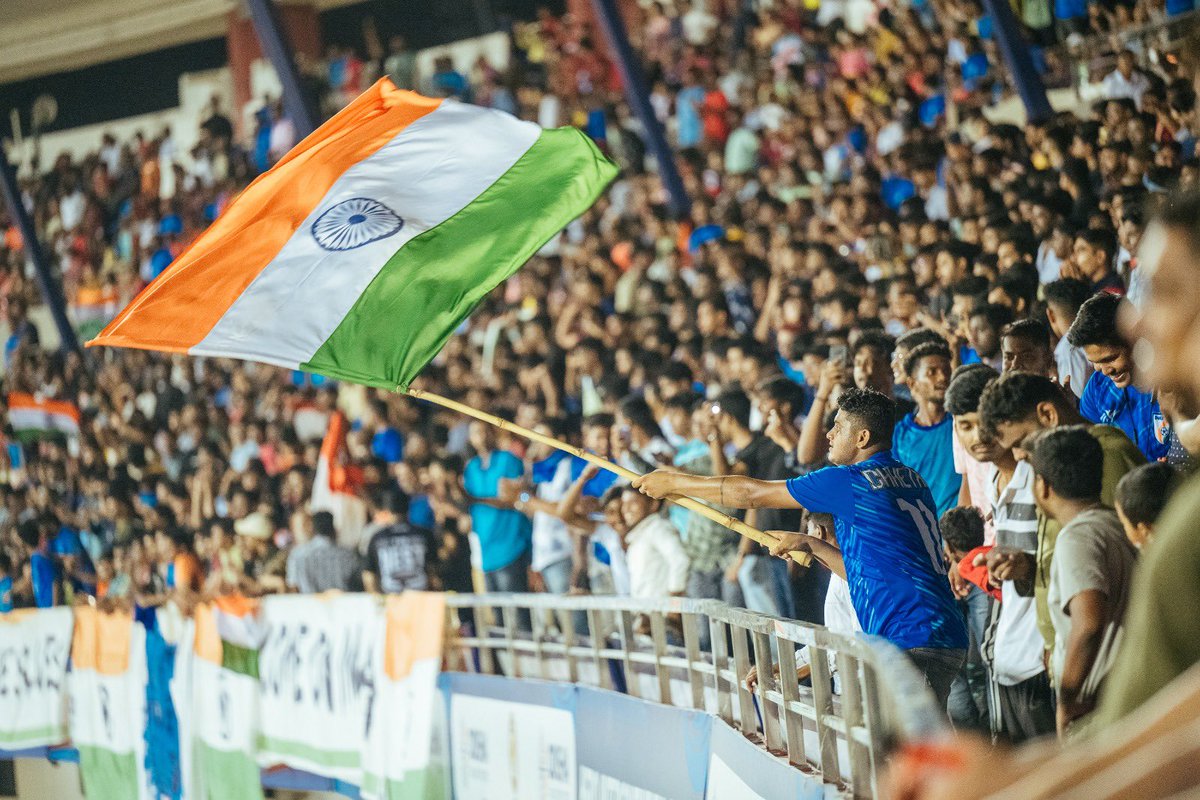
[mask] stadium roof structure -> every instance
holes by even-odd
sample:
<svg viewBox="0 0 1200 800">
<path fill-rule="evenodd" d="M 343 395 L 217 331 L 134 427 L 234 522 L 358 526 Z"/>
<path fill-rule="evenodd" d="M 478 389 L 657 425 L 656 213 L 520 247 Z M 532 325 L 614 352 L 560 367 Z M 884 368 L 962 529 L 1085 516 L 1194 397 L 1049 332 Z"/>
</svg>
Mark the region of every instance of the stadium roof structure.
<svg viewBox="0 0 1200 800">
<path fill-rule="evenodd" d="M 87 67 L 94 64 L 141 54 L 177 45 L 224 36 L 229 13 L 239 7 L 238 0 L 3 0 L 0 4 L 0 84 Z M 315 6 L 319 10 L 350 4 L 356 0 L 299 0 L 303 4 Z"/>
</svg>

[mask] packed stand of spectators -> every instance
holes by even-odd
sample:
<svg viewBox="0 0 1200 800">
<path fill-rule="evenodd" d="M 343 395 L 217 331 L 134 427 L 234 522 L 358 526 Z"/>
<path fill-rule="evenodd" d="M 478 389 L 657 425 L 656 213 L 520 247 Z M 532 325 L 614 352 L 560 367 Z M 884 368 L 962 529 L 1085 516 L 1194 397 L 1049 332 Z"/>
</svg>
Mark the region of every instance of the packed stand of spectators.
<svg viewBox="0 0 1200 800">
<path fill-rule="evenodd" d="M 1156 516 L 1191 459 L 1194 397 L 1144 386 L 1117 318 L 1151 300 L 1140 258 L 1162 243 L 1141 241 L 1168 188 L 1200 186 L 1191 75 L 1176 58 L 1123 55 L 1105 98 L 1084 119 L 1067 112 L 1025 127 L 991 122 L 983 112 L 1008 90 L 988 20 L 974 2 L 761 4 L 753 17 L 738 16 L 739 3 L 646 3 L 631 28 L 692 205 L 688 220 L 671 220 L 644 133 L 621 98 L 616 70 L 587 21 L 545 14 L 513 28 L 514 61 L 503 74 L 482 62 L 468 75 L 444 61 L 427 77 L 398 36 L 383 50 L 372 29 L 365 56 L 335 48 L 324 62 L 302 64 L 315 101 L 330 113 L 375 77 L 504 109 L 546 125 L 579 124 L 623 167 L 607 195 L 487 299 L 414 384 L 583 447 L 650 477 L 634 486 L 581 460 L 404 397 L 259 365 L 127 351 L 48 352 L 28 316 L 38 299 L 15 228 L 6 219 L 0 280 L 7 324 L 4 391 L 57 399 L 79 408 L 78 435 L 38 438 L 9 424 L 0 521 L 0 611 L 95 598 L 152 605 L 219 592 L 440 589 L 716 598 L 760 612 L 880 635 L 910 653 L 956 722 L 1016 741 L 1066 729 L 1089 713 L 1121 648 L 1139 550 L 1154 549 Z M 85 159 L 58 158 L 24 184 L 25 197 L 81 327 L 101 324 L 163 270 L 245 184 L 293 145 L 296 134 L 277 104 L 266 105 L 244 137 L 215 103 L 192 153 L 178 154 L 169 134 L 103 143 Z M 370 517 L 357 526 L 311 504 L 325 437 L 338 413 L 353 422 L 336 455 Z M 803 568 L 696 514 L 659 502 L 674 488 L 780 536 L 775 552 L 808 551 L 814 563 Z M 1101 24 L 1078 4 L 1025 2 L 1024 18 L 1042 40 Z M 1160 17 L 1164 9 L 1141 0 L 1131 10 Z"/>
</svg>

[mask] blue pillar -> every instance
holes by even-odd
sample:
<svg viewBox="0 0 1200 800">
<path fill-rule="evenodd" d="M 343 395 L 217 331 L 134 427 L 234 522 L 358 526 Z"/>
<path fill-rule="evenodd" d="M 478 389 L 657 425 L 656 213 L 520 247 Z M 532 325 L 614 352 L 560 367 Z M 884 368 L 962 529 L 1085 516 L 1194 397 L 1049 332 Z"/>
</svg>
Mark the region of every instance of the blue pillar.
<svg viewBox="0 0 1200 800">
<path fill-rule="evenodd" d="M 1018 21 L 1008 0 L 983 0 L 986 11 L 992 17 L 994 34 L 1006 65 L 1012 74 L 1013 81 L 1024 104 L 1028 122 L 1043 122 L 1054 114 L 1047 97 L 1045 87 L 1034 65 L 1028 44 L 1023 35 Z"/>
<path fill-rule="evenodd" d="M 303 139 L 317 128 L 317 118 L 313 109 L 309 108 L 291 47 L 283 33 L 281 23 L 271 0 L 246 0 L 250 16 L 264 53 L 277 72 L 283 89 L 283 104 L 286 112 L 295 126 L 299 139 Z"/>
<path fill-rule="evenodd" d="M 668 194 L 668 206 L 673 217 L 678 220 L 686 218 L 690 210 L 690 203 L 677 169 L 673 154 L 666 140 L 664 132 L 649 101 L 649 93 L 638 57 L 630 44 L 624 24 L 614 0 L 592 0 L 592 4 L 610 50 L 616 59 L 628 104 L 641 123 L 646 136 L 648 149 L 655 157 L 660 177 Z"/>
<path fill-rule="evenodd" d="M 23 239 L 24 256 L 34 264 L 43 301 L 49 309 L 60 337 L 61 348 L 66 351 L 79 351 L 79 345 L 75 332 L 67 318 L 64 299 L 60 283 L 51 271 L 32 220 L 23 202 L 15 170 L 8 158 L 2 142 L 0 142 L 0 176 L 2 180 L 4 196 Z"/>
</svg>

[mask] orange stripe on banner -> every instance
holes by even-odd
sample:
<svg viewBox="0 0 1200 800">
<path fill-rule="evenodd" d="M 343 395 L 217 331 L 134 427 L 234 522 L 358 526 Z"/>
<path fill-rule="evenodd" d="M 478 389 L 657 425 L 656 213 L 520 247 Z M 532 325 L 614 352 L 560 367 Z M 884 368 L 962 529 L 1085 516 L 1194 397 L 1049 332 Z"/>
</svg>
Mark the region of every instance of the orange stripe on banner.
<svg viewBox="0 0 1200 800">
<path fill-rule="evenodd" d="M 132 614 L 116 613 L 102 613 L 92 606 L 79 606 L 74 609 L 74 629 L 71 653 L 73 667 L 78 670 L 89 669 L 105 675 L 120 675 L 128 670 L 133 622 Z"/>
<path fill-rule="evenodd" d="M 231 203 L 223 214 L 89 344 L 184 352 L 203 340 L 226 311 L 270 262 L 346 170 L 379 150 L 410 124 L 436 109 L 442 101 L 396 89 L 385 77 L 296 146 L 277 165 L 257 179 Z"/>
<path fill-rule="evenodd" d="M 440 665 L 443 648 L 443 640 L 445 625 L 445 597 L 443 593 L 420 592 L 406 592 L 398 596 L 389 596 L 386 603 L 385 666 L 385 673 L 389 679 L 397 681 L 405 678 L 411 673 L 414 663 L 421 660 L 436 659 Z"/>
<path fill-rule="evenodd" d="M 194 635 L 193 650 L 197 657 L 219 666 L 222 664 L 223 646 L 216 624 L 215 613 L 211 604 L 206 603 L 196 606 L 193 614 L 194 628 Z"/>
<path fill-rule="evenodd" d="M 217 609 L 223 613 L 236 617 L 244 617 L 257 614 L 259 607 L 259 600 L 239 594 L 219 596 L 214 602 Z"/>
</svg>

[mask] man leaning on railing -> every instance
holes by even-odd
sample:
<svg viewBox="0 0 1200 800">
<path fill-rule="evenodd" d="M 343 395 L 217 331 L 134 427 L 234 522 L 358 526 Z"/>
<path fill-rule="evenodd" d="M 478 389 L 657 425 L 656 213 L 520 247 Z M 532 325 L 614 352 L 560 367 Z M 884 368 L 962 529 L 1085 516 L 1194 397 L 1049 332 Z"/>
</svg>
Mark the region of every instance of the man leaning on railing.
<svg viewBox="0 0 1200 800">
<path fill-rule="evenodd" d="M 659 470 L 635 480 L 632 486 L 656 498 L 681 495 L 737 508 L 800 508 L 832 514 L 836 522 L 838 546 L 808 535 L 774 532 L 781 539 L 774 552 L 808 551 L 836 574 L 846 578 L 855 610 L 865 632 L 883 637 L 905 651 L 922 672 L 944 710 L 953 679 L 964 661 L 969 636 L 948 585 L 930 488 L 915 471 L 896 460 L 891 451 L 895 416 L 894 401 L 875 391 L 852 389 L 843 394 L 832 430 L 828 433 L 830 467 L 787 481 L 767 481 L 741 476 L 701 477 Z"/>
</svg>

